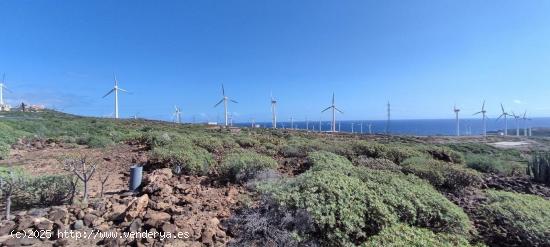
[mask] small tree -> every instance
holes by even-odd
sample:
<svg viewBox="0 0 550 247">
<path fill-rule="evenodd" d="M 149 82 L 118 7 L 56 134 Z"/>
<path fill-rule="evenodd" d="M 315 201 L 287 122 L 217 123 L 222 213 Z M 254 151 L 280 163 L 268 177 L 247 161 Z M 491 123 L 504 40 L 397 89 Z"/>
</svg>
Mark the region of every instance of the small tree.
<svg viewBox="0 0 550 247">
<path fill-rule="evenodd" d="M 10 219 L 12 199 L 12 195 L 17 191 L 24 187 L 25 179 L 22 173 L 11 168 L 8 169 L 1 172 L 0 177 L 0 190 L 5 198 L 5 214 L 6 220 Z"/>
<path fill-rule="evenodd" d="M 99 177 L 101 185 L 100 197 L 104 198 L 103 197 L 104 195 L 104 191 L 105 185 L 111 174 L 112 173 L 105 172 L 101 172 L 103 173 L 100 173 Z"/>
<path fill-rule="evenodd" d="M 80 156 L 66 158 L 62 161 L 64 170 L 68 171 L 74 174 L 83 184 L 83 202 L 87 202 L 88 198 L 88 183 L 91 179 L 95 173 L 97 167 L 99 163 L 97 160 L 91 159 L 84 155 L 78 155 Z"/>
</svg>

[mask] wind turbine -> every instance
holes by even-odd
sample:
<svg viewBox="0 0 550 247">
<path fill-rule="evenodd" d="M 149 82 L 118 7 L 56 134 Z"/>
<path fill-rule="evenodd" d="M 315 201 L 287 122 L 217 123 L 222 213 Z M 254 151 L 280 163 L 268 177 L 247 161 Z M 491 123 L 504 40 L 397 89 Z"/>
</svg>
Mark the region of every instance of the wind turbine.
<svg viewBox="0 0 550 247">
<path fill-rule="evenodd" d="M 115 84 L 113 89 L 112 89 L 106 94 L 102 97 L 104 98 L 114 92 L 115 96 L 115 119 L 118 119 L 119 117 L 118 94 L 119 94 L 118 92 L 120 91 L 128 93 L 128 91 L 118 87 L 118 81 L 115 74 L 113 73 L 114 80 Z"/>
<path fill-rule="evenodd" d="M 483 127 L 483 136 L 485 137 L 487 136 L 486 119 L 487 119 L 486 115 L 487 111 L 485 109 L 485 101 L 484 99 L 483 104 L 481 109 L 482 110 L 478 112 L 473 115 L 476 115 L 481 113 L 482 115 Z"/>
<path fill-rule="evenodd" d="M 497 122 L 501 117 L 504 117 L 505 125 L 504 135 L 507 136 L 508 134 L 508 125 L 507 116 L 509 116 L 511 115 L 507 113 L 504 108 L 502 104 L 501 105 L 502 114 L 497 118 Z"/>
<path fill-rule="evenodd" d="M 344 113 L 335 106 L 335 101 L 334 92 L 333 94 L 332 101 L 332 105 L 323 110 L 322 112 L 324 112 L 330 109 L 332 109 L 332 123 L 331 130 L 332 132 L 336 132 L 336 111 L 340 112 L 342 114 Z"/>
<path fill-rule="evenodd" d="M 177 123 L 181 123 L 181 111 L 179 107 L 178 106 L 174 106 L 175 110 L 174 114 L 173 112 L 174 120 Z"/>
<path fill-rule="evenodd" d="M 225 122 L 225 126 L 228 126 L 228 101 L 230 101 L 234 103 L 238 103 L 238 102 L 232 99 L 231 99 L 225 95 L 225 92 L 223 84 L 222 85 L 222 99 L 213 107 L 216 107 L 222 103 L 223 101 L 224 105 L 224 112 Z"/>
<path fill-rule="evenodd" d="M 522 119 L 524 123 L 524 136 L 529 136 L 528 132 L 528 128 L 527 121 L 532 119 L 527 118 L 526 115 L 526 110 L 523 115 Z"/>
<path fill-rule="evenodd" d="M 0 84 L 0 108 L 3 108 L 5 104 L 4 105 L 3 91 L 4 89 L 9 92 L 11 92 L 5 85 L 5 72 L 3 75 L 2 82 Z"/>
<path fill-rule="evenodd" d="M 517 115 L 513 112 L 512 111 L 512 115 L 515 119 L 516 125 L 516 136 L 519 136 L 519 120 L 521 117 Z"/>
<path fill-rule="evenodd" d="M 459 115 L 460 109 L 457 108 L 455 103 L 453 110 L 456 116 L 456 135 L 459 136 L 460 136 L 460 126 Z"/>
<path fill-rule="evenodd" d="M 276 108 L 277 102 L 271 94 L 271 102 L 272 120 L 272 128 L 275 129 L 277 128 L 277 123 Z"/>
</svg>

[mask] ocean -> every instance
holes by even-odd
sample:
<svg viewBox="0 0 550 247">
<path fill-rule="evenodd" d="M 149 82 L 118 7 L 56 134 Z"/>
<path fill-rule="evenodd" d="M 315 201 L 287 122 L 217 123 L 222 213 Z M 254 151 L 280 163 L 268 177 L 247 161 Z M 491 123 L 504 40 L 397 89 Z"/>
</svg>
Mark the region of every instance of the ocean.
<svg viewBox="0 0 550 247">
<path fill-rule="evenodd" d="M 452 136 L 456 135 L 456 119 L 438 119 L 432 120 L 426 119 L 424 120 L 391 120 L 389 130 L 390 134 L 403 135 L 430 136 Z M 383 120 L 346 120 L 344 121 L 337 121 L 336 130 L 341 132 L 369 134 L 369 123 L 371 127 L 371 133 L 376 134 L 380 134 L 385 133 L 387 121 Z M 480 135 L 483 131 L 482 119 L 460 119 L 460 129 L 461 135 Z M 519 121 L 520 131 L 522 135 L 525 124 L 533 128 L 538 128 L 543 127 L 550 128 L 550 118 L 534 118 L 526 123 L 522 120 Z M 308 123 L 304 121 L 294 121 L 292 124 L 294 129 L 305 130 L 307 126 L 311 130 L 319 131 L 319 121 L 311 121 Z M 505 122 L 501 119 L 498 121 L 492 118 L 487 120 L 487 132 L 494 132 L 503 131 L 505 127 Z M 516 131 L 516 123 L 515 119 L 508 119 L 508 123 L 509 135 L 515 135 Z M 321 121 L 322 131 L 330 131 L 331 127 L 331 121 Z M 278 122 L 277 127 L 286 129 L 291 127 L 291 122 Z M 271 128 L 271 123 L 261 122 L 255 124 L 263 128 Z M 233 125 L 244 127 L 250 127 L 252 123 L 239 123 Z"/>
</svg>

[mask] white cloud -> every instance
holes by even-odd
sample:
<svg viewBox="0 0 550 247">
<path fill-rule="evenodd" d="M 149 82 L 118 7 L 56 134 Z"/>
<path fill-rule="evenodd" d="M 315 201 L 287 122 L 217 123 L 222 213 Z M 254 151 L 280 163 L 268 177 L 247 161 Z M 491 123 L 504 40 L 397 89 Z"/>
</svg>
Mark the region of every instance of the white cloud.
<svg viewBox="0 0 550 247">
<path fill-rule="evenodd" d="M 516 99 L 512 101 L 516 104 L 523 104 L 523 102 L 521 100 L 517 99 Z"/>
</svg>

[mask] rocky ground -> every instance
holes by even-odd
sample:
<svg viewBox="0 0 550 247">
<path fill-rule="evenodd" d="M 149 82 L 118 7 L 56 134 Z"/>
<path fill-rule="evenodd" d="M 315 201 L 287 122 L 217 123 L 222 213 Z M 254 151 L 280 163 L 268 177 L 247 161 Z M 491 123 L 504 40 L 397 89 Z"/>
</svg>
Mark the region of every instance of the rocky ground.
<svg viewBox="0 0 550 247">
<path fill-rule="evenodd" d="M 79 151 L 102 158 L 104 164 L 101 172 L 110 174 L 105 187 L 106 194 L 101 198 L 99 194 L 101 184 L 98 179 L 94 180 L 90 189 L 91 199 L 87 205 L 78 204 L 14 212 L 14 219 L 0 222 L 0 241 L 3 246 L 84 246 L 93 245 L 122 246 L 224 246 L 230 240 L 220 222 L 229 217 L 232 210 L 237 204 L 239 195 L 246 192 L 241 188 L 234 186 L 215 186 L 207 177 L 187 176 L 175 176 L 170 169 L 148 169 L 149 163 L 142 146 L 130 145 L 122 145 L 107 150 L 89 149 L 78 146 L 65 146 L 54 143 L 18 143 L 8 162 L 12 165 L 26 165 L 32 173 L 38 174 L 62 172 L 59 166 L 58 156 Z M 111 239 L 94 234 L 86 239 L 58 238 L 58 232 L 62 233 L 71 230 L 88 234 L 93 231 L 98 232 L 123 234 L 133 232 L 141 232 L 170 234 L 181 237 L 177 239 L 161 239 L 160 234 L 155 238 L 140 238 L 135 236 Z M 146 164 L 143 186 L 138 194 L 127 191 L 129 168 L 134 163 Z M 52 232 L 52 236 L 40 236 L 43 238 L 13 238 L 8 234 L 13 230 L 30 233 L 39 231 Z"/>
</svg>

